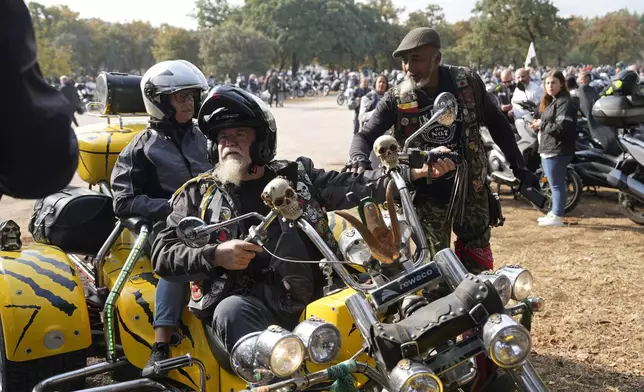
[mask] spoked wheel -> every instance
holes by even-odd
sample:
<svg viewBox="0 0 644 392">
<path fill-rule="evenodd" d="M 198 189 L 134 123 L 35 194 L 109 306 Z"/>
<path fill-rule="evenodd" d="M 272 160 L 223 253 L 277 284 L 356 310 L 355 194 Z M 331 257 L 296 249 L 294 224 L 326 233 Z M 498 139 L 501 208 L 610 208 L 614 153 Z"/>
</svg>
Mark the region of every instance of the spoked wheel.
<svg viewBox="0 0 644 392">
<path fill-rule="evenodd" d="M 635 223 L 640 225 L 644 225 L 644 203 L 643 203 L 629 195 L 625 193 L 620 191 L 618 196 L 618 200 L 619 204 L 622 208 L 623 214 L 629 219 Z"/>
<path fill-rule="evenodd" d="M 583 190 L 583 184 L 581 179 L 577 173 L 575 172 L 573 168 L 568 168 L 566 174 L 566 196 L 565 213 L 571 212 L 577 205 L 581 199 L 581 197 Z M 541 170 L 537 174 L 540 178 L 542 189 L 547 198 L 546 205 L 540 210 L 545 213 L 551 211 L 552 207 L 552 195 L 547 178 L 544 176 Z"/>
</svg>

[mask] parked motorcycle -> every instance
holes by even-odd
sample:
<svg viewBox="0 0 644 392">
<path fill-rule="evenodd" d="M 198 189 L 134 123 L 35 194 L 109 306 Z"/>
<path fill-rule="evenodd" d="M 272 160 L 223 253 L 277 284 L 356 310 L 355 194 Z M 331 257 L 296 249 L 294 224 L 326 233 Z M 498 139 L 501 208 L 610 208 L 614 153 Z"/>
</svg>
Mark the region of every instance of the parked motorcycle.
<svg viewBox="0 0 644 392">
<path fill-rule="evenodd" d="M 345 89 L 337 96 L 336 103 L 340 106 L 344 105 L 347 102 L 351 102 L 354 98 L 354 92 L 355 90 L 351 87 L 349 87 Z"/>
<path fill-rule="evenodd" d="M 593 107 L 592 112 L 599 124 L 619 128 L 618 139 L 619 143 L 624 152 L 616 161 L 613 169 L 607 173 L 606 179 L 609 184 L 619 190 L 618 201 L 625 216 L 637 224 L 644 225 L 644 135 L 642 131 L 637 129 L 644 124 L 644 95 L 639 95 L 636 90 L 625 91 L 625 95 L 611 95 L 600 98 Z"/>
</svg>

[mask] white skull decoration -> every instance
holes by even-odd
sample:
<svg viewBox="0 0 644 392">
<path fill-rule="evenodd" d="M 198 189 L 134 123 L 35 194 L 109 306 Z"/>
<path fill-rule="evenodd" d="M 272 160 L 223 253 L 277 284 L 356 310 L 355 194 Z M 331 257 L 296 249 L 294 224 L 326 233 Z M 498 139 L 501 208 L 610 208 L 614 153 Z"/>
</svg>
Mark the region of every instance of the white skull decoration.
<svg viewBox="0 0 644 392">
<path fill-rule="evenodd" d="M 302 182 L 298 182 L 297 185 L 297 192 L 302 198 L 306 200 L 310 200 L 311 196 L 311 195 L 307 186 L 303 183 Z"/>
<path fill-rule="evenodd" d="M 301 217 L 303 210 L 300 204 L 296 193 L 285 178 L 281 177 L 277 177 L 268 183 L 261 196 L 266 205 L 273 210 L 286 219 L 294 221 Z"/>
<path fill-rule="evenodd" d="M 375 140 L 374 147 L 374 151 L 377 156 L 381 161 L 382 166 L 389 170 L 397 168 L 399 163 L 398 153 L 399 149 L 399 145 L 397 141 L 393 136 L 389 135 L 382 135 Z"/>
</svg>

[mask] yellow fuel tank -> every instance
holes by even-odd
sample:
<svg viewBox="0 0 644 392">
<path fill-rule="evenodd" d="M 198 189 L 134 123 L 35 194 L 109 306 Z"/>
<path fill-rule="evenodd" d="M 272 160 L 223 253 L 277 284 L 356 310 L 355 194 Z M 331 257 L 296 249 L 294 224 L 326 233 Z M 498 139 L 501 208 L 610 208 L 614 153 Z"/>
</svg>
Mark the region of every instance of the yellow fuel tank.
<svg viewBox="0 0 644 392">
<path fill-rule="evenodd" d="M 75 131 L 77 136 L 79 147 L 79 156 L 78 173 L 82 180 L 90 184 L 96 184 L 102 180 L 109 181 L 113 167 L 119 154 L 135 135 L 142 131 L 147 125 L 147 117 L 139 117 L 134 121 L 123 125 L 102 123 L 89 125 L 77 128 Z"/>
</svg>

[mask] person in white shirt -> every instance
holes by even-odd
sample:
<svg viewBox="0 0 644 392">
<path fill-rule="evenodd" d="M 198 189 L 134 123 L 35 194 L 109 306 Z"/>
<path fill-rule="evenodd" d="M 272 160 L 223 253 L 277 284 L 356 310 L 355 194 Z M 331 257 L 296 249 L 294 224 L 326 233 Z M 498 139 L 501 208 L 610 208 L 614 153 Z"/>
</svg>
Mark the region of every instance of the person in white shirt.
<svg viewBox="0 0 644 392">
<path fill-rule="evenodd" d="M 514 118 L 520 118 L 525 116 L 528 112 L 521 108 L 521 106 L 517 104 L 524 101 L 531 101 L 538 106 L 540 102 L 543 93 L 541 87 L 536 83 L 530 80 L 530 75 L 528 69 L 521 68 L 516 71 L 515 76 L 517 87 L 514 92 L 512 99 Z M 519 83 L 526 87 L 523 92 L 519 87 Z"/>
</svg>

